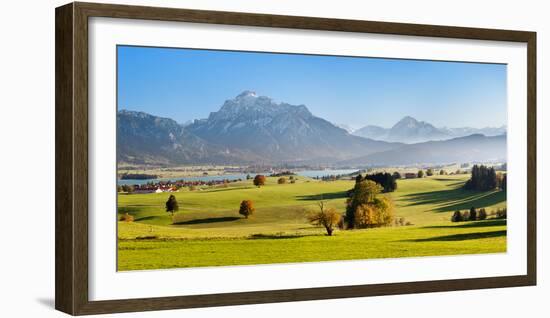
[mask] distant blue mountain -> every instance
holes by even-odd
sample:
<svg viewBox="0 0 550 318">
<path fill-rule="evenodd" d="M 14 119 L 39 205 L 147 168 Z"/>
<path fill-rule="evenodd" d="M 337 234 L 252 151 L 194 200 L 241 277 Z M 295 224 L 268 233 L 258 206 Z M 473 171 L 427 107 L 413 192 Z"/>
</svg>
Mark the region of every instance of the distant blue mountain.
<svg viewBox="0 0 550 318">
<path fill-rule="evenodd" d="M 419 121 L 412 117 L 406 116 L 390 128 L 384 128 L 379 126 L 369 125 L 354 131 L 353 134 L 359 136 L 372 139 L 391 142 L 414 143 L 449 139 L 466 136 L 474 134 L 481 134 L 487 136 L 496 136 L 506 133 L 506 126 L 499 127 L 475 128 L 466 127 L 458 128 L 438 128 L 431 124 L 423 121 Z"/>
<path fill-rule="evenodd" d="M 118 122 L 119 160 L 125 162 L 176 164 L 193 163 L 260 163 L 267 164 L 290 163 L 329 163 L 391 149 L 402 145 L 398 143 L 392 143 L 355 136 L 325 120 L 313 115 L 305 105 L 292 105 L 285 103 L 276 103 L 271 98 L 259 95 L 250 91 L 245 91 L 234 98 L 226 101 L 217 112 L 212 112 L 207 119 L 195 120 L 192 124 L 180 125 L 170 119 L 157 117 L 143 113 L 124 111 L 118 113 Z"/>
</svg>

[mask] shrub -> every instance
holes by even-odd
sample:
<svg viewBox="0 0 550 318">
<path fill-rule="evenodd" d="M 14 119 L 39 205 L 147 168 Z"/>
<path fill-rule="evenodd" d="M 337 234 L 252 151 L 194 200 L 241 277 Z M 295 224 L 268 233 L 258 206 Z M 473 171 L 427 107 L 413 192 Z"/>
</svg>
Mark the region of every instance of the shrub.
<svg viewBox="0 0 550 318">
<path fill-rule="evenodd" d="M 428 170 L 427 168 L 426 175 L 429 176 L 433 176 L 434 172 L 433 173 L 433 169 L 429 168 Z"/>
<path fill-rule="evenodd" d="M 420 169 L 417 173 L 417 177 L 419 178 L 423 178 L 424 176 L 424 172 L 421 170 Z"/>
<path fill-rule="evenodd" d="M 454 222 L 459 222 L 463 221 L 463 217 L 461 212 L 458 210 L 456 211 L 455 211 L 451 218 L 451 221 Z"/>
<path fill-rule="evenodd" d="M 122 221 L 129 222 L 133 222 L 134 220 L 134 216 L 131 215 L 127 213 L 125 213 L 125 214 L 121 216 L 119 220 Z"/>
<path fill-rule="evenodd" d="M 395 217 L 394 224 L 396 226 L 404 226 L 406 222 L 405 223 L 405 218 L 403 217 L 397 217 L 396 219 Z"/>
<path fill-rule="evenodd" d="M 478 218 L 479 220 L 483 220 L 487 219 L 487 213 L 485 209 L 486 208 L 481 208 L 480 210 L 479 208 L 478 214 Z"/>
<path fill-rule="evenodd" d="M 285 177 L 280 177 L 277 182 L 279 183 L 277 184 L 285 184 L 287 180 Z"/>
<path fill-rule="evenodd" d="M 254 213 L 255 209 L 251 200 L 243 200 L 240 205 L 239 212 L 239 214 L 243 215 L 247 220 L 248 218 L 248 217 Z"/>
</svg>

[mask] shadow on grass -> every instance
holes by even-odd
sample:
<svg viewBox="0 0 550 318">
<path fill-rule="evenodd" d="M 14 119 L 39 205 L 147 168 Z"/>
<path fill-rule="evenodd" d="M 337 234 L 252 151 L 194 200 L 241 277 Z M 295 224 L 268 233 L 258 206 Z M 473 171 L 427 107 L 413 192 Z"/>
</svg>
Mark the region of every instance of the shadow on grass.
<svg viewBox="0 0 550 318">
<path fill-rule="evenodd" d="M 455 188 L 457 189 L 426 192 L 409 194 L 405 196 L 405 200 L 410 201 L 409 206 L 434 204 L 439 206 L 431 210 L 433 211 L 440 212 L 469 209 L 472 207 L 479 208 L 494 205 L 506 201 L 506 191 L 490 191 L 482 192 L 466 190 L 462 188 Z"/>
<path fill-rule="evenodd" d="M 248 239 L 288 239 L 299 238 L 307 236 L 311 236 L 312 235 L 292 234 L 253 234 L 249 236 L 248 235 Z"/>
<path fill-rule="evenodd" d="M 480 221 L 470 222 L 464 222 L 458 223 L 461 225 L 435 226 L 425 226 L 421 228 L 428 229 L 440 229 L 461 228 L 471 228 L 480 227 L 499 226 L 503 226 L 507 225 L 507 220 L 505 219 L 495 219 L 491 220 Z"/>
<path fill-rule="evenodd" d="M 213 217 L 215 218 L 210 218 L 196 219 L 174 223 L 174 225 L 184 225 L 203 224 L 213 223 L 224 222 L 230 222 L 235 221 L 241 219 L 241 217 Z"/>
<path fill-rule="evenodd" d="M 412 242 L 427 242 L 450 241 L 462 241 L 480 239 L 490 238 L 494 238 L 504 236 L 506 236 L 506 230 L 501 230 L 499 231 L 472 233 L 456 234 L 452 235 L 440 236 L 422 239 L 407 240 L 405 241 Z"/>
<path fill-rule="evenodd" d="M 161 216 L 155 215 L 151 215 L 153 216 L 147 216 L 135 219 L 136 222 L 147 221 L 159 219 L 163 219 L 163 217 Z"/>
<path fill-rule="evenodd" d="M 222 192 L 236 190 L 251 189 L 256 188 L 258 187 L 252 186 L 237 186 L 231 185 L 226 187 L 208 188 L 204 188 L 204 190 L 200 190 L 188 191 L 191 193 L 201 193 Z"/>
<path fill-rule="evenodd" d="M 296 196 L 297 201 L 298 200 L 307 201 L 313 201 L 326 200 L 343 198 L 347 198 L 347 191 L 338 191 L 340 192 L 335 192 L 325 193 L 310 195 L 304 195 Z"/>
<path fill-rule="evenodd" d="M 138 213 L 143 209 L 128 207 L 120 207 L 117 209 L 117 213 L 122 214 L 128 213 L 130 214 L 134 214 Z"/>
</svg>

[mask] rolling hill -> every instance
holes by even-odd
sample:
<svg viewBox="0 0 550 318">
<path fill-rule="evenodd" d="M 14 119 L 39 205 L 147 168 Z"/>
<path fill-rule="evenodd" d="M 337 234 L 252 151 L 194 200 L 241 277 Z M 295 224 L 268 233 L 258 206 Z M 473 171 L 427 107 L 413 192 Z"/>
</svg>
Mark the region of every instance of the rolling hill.
<svg viewBox="0 0 550 318">
<path fill-rule="evenodd" d="M 499 161 L 505 161 L 507 156 L 506 149 L 506 135 L 492 136 L 488 137 L 480 134 L 475 134 L 469 136 L 440 141 L 432 141 L 421 143 L 407 145 L 394 149 L 352 159 L 340 162 L 341 164 L 350 165 L 400 165 L 423 164 L 436 164 L 466 162 Z"/>
</svg>

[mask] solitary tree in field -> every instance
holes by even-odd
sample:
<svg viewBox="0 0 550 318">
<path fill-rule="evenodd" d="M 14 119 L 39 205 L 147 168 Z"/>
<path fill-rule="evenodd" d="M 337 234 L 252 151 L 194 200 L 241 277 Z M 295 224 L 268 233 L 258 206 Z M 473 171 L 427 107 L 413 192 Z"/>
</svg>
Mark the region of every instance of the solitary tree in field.
<svg viewBox="0 0 550 318">
<path fill-rule="evenodd" d="M 256 175 L 254 178 L 253 183 L 255 186 L 260 187 L 263 185 L 265 185 L 266 179 L 267 178 L 263 175 Z"/>
<path fill-rule="evenodd" d="M 239 214 L 243 215 L 247 220 L 248 218 L 248 217 L 254 213 L 255 209 L 251 200 L 243 200 L 240 205 Z"/>
<path fill-rule="evenodd" d="M 280 177 L 278 180 L 278 184 L 285 184 L 287 180 L 285 177 Z"/>
<path fill-rule="evenodd" d="M 418 179 L 419 178 L 423 178 L 424 177 L 424 173 L 423 170 L 419 170 L 417 174 Z"/>
<path fill-rule="evenodd" d="M 477 212 L 475 208 L 476 207 L 471 207 L 469 215 L 469 219 L 470 221 L 474 221 L 477 220 Z"/>
<path fill-rule="evenodd" d="M 433 169 L 429 168 L 428 170 L 427 168 L 426 175 L 429 176 L 433 176 L 434 172 L 433 173 Z"/>
<path fill-rule="evenodd" d="M 319 201 L 318 204 L 320 211 L 312 213 L 308 217 L 308 221 L 314 225 L 320 226 L 324 227 L 326 231 L 328 236 L 332 236 L 334 229 L 339 223 L 342 217 L 334 208 L 329 208 L 325 207 L 324 201 Z"/>
<path fill-rule="evenodd" d="M 178 203 L 175 196 L 174 195 L 170 195 L 170 196 L 166 203 L 166 212 L 170 213 L 173 218 L 174 213 L 178 211 L 179 209 Z"/>
<path fill-rule="evenodd" d="M 442 175 L 446 175 L 447 174 L 446 171 L 442 169 L 442 171 L 441 169 L 439 174 Z"/>
</svg>

